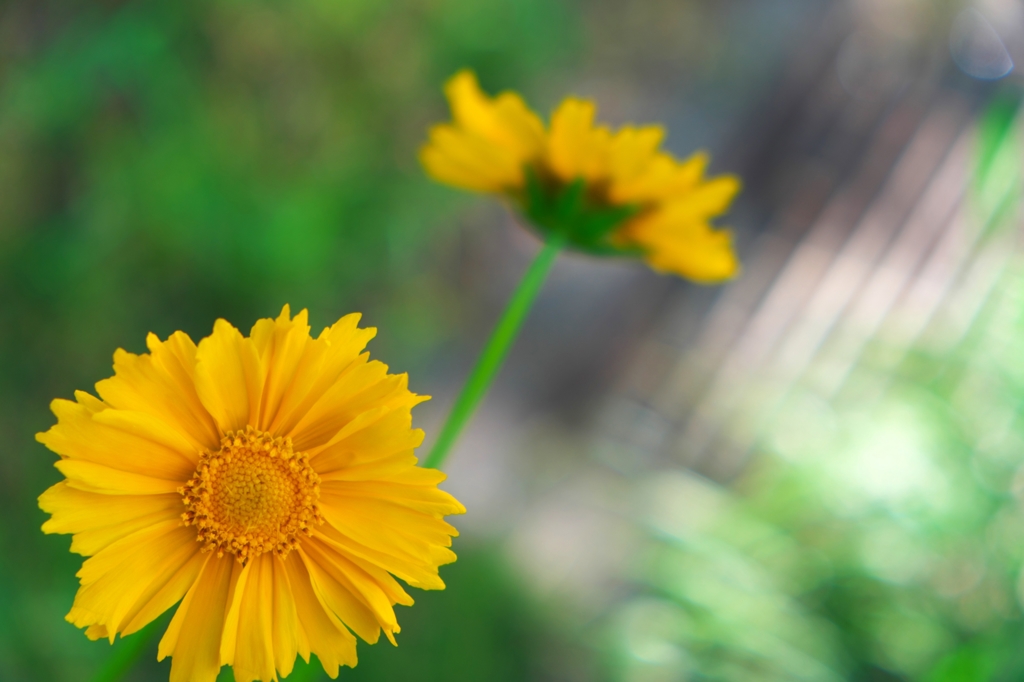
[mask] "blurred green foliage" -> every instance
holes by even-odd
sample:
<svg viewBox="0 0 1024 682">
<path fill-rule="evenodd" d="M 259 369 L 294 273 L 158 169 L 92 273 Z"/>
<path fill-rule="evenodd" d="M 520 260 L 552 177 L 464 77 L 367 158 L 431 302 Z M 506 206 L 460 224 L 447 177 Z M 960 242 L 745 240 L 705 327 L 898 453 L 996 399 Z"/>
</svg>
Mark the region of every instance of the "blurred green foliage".
<svg viewBox="0 0 1024 682">
<path fill-rule="evenodd" d="M 0 6 L 0 440 L 0 680 L 82 681 L 111 654 L 61 619 L 73 600 L 80 557 L 68 553 L 68 538 L 43 536 L 35 497 L 59 478 L 50 454 L 32 436 L 52 423 L 45 404 L 108 376 L 113 349 L 143 350 L 145 332 L 207 334 L 218 316 L 243 328 L 285 304 L 310 308 L 315 327 L 357 308 L 382 332 L 370 349 L 399 370 L 413 370 L 413 390 L 443 342 L 457 335 L 456 288 L 450 285 L 460 195 L 427 182 L 415 157 L 429 123 L 447 117 L 439 85 L 459 67 L 474 67 L 488 91 L 513 88 L 533 96 L 549 72 L 573 61 L 583 46 L 581 4 L 557 0 L 100 0 L 9 0 Z M 604 669 L 579 664 L 581 678 L 639 682 L 679 680 L 1001 682 L 1023 678 L 1020 569 L 1024 558 L 1024 358 L 1024 266 L 1015 262 L 968 334 L 952 348 L 872 348 L 839 399 L 794 391 L 760 444 L 756 465 L 728 490 L 681 471 L 663 477 L 649 496 L 651 547 L 634 561 L 639 594 L 622 602 L 607 621 L 607 638 L 581 647 L 527 600 L 494 549 L 456 541 L 460 561 L 441 570 L 449 590 L 414 594 L 416 607 L 400 610 L 400 647 L 359 645 L 360 665 L 342 674 L 352 680 L 553 680 L 551 658 L 602 658 Z M 629 23 L 630 7 L 600 2 L 605 38 L 633 30 L 640 38 L 614 46 L 605 56 L 617 65 L 632 44 L 642 62 L 698 59 L 697 43 L 733 55 L 694 19 L 729 4 L 649 2 L 649 22 Z M 988 225 L 998 227 L 1019 208 L 1021 172 L 1016 98 L 999 99 L 982 118 L 973 198 Z M 166 680 L 168 661 L 157 664 L 150 650 L 128 680 Z"/>
<path fill-rule="evenodd" d="M 838 395 L 818 393 L 811 380 L 794 387 L 763 429 L 750 467 L 728 488 L 685 472 L 665 477 L 650 491 L 647 521 L 653 542 L 650 556 L 636 569 L 646 592 L 624 605 L 608 624 L 616 647 L 610 661 L 622 680 L 706 680 L 720 682 L 840 681 L 1007 682 L 1024 679 L 1024 541 L 1024 262 L 1016 252 L 975 315 L 964 302 L 938 315 L 929 332 L 909 348 L 875 338 Z M 972 201 L 984 248 L 1008 248 L 1020 203 L 1019 99 L 997 98 L 979 119 Z M 952 324 L 944 315 L 968 318 Z"/>
<path fill-rule="evenodd" d="M 875 348 L 876 359 L 864 361 L 847 394 L 831 402 L 806 390 L 794 391 L 766 435 L 757 461 L 731 491 L 689 474 L 664 478 L 652 495 L 651 529 L 657 541 L 640 573 L 650 592 L 625 606 L 612 624 L 623 679 L 685 679 L 745 682 L 796 680 L 919 680 L 923 682 L 1007 682 L 1024 678 L 1021 569 L 1024 564 L 1024 366 L 1019 344 L 1024 332 L 1024 266 L 1018 261 L 1002 279 L 1000 289 L 969 333 L 953 351 L 915 349 L 894 369 L 878 361 L 893 350 Z"/>
<path fill-rule="evenodd" d="M 382 332 L 370 350 L 400 371 L 420 369 L 457 330 L 448 271 L 457 236 L 452 224 L 460 195 L 432 184 L 422 175 L 416 155 L 429 123 L 447 115 L 439 86 L 456 69 L 470 65 L 492 87 L 525 87 L 543 70 L 572 59 L 580 41 L 573 5 L 547 0 L 162 0 L 153 1 L 15 0 L 0 4 L 0 367 L 0 517 L 0 680 L 83 680 L 110 654 L 108 644 L 90 642 L 62 618 L 72 603 L 80 557 L 68 553 L 68 537 L 43 537 L 35 497 L 59 478 L 50 454 L 32 436 L 52 423 L 46 404 L 109 375 L 113 349 L 144 350 L 145 333 L 184 330 L 198 340 L 220 316 L 246 330 L 256 318 L 276 314 L 284 303 L 309 308 L 315 328 L 357 308 Z M 510 599 L 472 610 L 455 595 L 429 611 L 437 621 L 418 636 L 450 648 L 451 637 L 481 636 L 505 622 Z M 401 662 L 375 664 L 364 646 L 365 668 L 394 680 Z M 467 661 L 468 679 L 514 679 Z M 475 615 L 472 631 L 459 630 L 462 609 Z M 413 624 L 428 608 L 407 612 Z M 480 656 L 507 655 L 485 646 Z M 411 633 L 402 642 L 419 652 Z"/>
<path fill-rule="evenodd" d="M 546 631 L 538 606 L 523 598 L 508 570 L 492 548 L 472 547 L 461 551 L 459 560 L 443 571 L 448 587 L 442 592 L 418 592 L 414 594 L 415 606 L 397 611 L 402 627 L 397 649 L 384 641 L 374 646 L 359 645 L 359 663 L 354 669 L 342 669 L 338 679 L 357 681 L 384 680 L 415 680 L 425 682 L 476 682 L 483 680 L 502 682 L 542 679 L 544 656 L 565 645 L 554 632 Z M 326 682 L 328 678 L 314 657 L 308 667 L 300 659 L 289 680 Z M 234 680 L 230 668 L 224 667 L 219 680 L 223 682 Z"/>
<path fill-rule="evenodd" d="M 982 113 L 977 128 L 976 151 L 976 162 L 973 175 L 973 190 L 972 199 L 984 225 L 1002 227 L 1016 215 L 1020 206 L 1021 184 L 1024 180 L 1024 170 L 1021 159 L 1021 143 L 1019 131 L 1018 118 L 1022 95 L 1018 87 L 1014 85 L 1000 89 Z"/>
</svg>

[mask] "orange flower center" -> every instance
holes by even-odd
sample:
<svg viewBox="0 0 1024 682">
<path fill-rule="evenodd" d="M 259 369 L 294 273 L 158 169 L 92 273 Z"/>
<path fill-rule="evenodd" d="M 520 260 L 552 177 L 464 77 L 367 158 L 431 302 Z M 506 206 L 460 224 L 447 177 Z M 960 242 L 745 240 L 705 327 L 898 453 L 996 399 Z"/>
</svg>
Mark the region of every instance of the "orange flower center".
<svg viewBox="0 0 1024 682">
<path fill-rule="evenodd" d="M 309 464 L 307 453 L 294 453 L 290 438 L 276 438 L 248 426 L 244 431 L 229 433 L 222 438 L 220 450 L 203 452 L 194 476 L 179 490 L 185 503 L 184 523 L 197 528 L 199 542 L 204 543 L 203 551 L 217 551 L 218 557 L 229 551 L 244 565 L 252 558 L 272 550 L 282 558 L 298 545 L 301 535 L 311 535 L 311 525 L 324 523 L 318 507 L 320 478 Z"/>
</svg>

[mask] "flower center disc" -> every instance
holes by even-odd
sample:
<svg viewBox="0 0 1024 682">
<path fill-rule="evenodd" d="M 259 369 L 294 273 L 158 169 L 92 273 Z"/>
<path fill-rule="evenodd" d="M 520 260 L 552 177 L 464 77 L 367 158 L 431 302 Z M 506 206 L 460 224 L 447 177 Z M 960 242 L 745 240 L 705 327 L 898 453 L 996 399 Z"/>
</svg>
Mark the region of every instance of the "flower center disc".
<svg viewBox="0 0 1024 682">
<path fill-rule="evenodd" d="M 309 464 L 306 453 L 294 453 L 290 438 L 276 438 L 248 426 L 244 431 L 229 433 L 222 438 L 221 450 L 204 452 L 194 475 L 180 490 L 185 506 L 184 523 L 197 528 L 197 540 L 204 543 L 203 551 L 217 550 L 218 557 L 229 551 L 244 565 L 252 558 L 272 550 L 282 558 L 298 544 L 301 535 L 311 535 L 310 525 L 324 523 L 317 504 L 319 496 L 319 477 Z"/>
</svg>

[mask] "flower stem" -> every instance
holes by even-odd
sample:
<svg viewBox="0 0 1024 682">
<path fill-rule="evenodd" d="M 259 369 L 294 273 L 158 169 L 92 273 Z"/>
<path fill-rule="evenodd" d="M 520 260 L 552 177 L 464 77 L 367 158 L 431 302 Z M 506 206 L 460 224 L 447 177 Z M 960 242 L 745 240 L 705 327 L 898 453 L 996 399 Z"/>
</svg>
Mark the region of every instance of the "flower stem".
<svg viewBox="0 0 1024 682">
<path fill-rule="evenodd" d="M 551 237 L 526 271 L 485 346 L 455 403 L 431 451 L 423 465 L 428 468 L 440 468 L 501 367 L 553 265 L 563 245 L 563 240 L 558 237 Z"/>
</svg>

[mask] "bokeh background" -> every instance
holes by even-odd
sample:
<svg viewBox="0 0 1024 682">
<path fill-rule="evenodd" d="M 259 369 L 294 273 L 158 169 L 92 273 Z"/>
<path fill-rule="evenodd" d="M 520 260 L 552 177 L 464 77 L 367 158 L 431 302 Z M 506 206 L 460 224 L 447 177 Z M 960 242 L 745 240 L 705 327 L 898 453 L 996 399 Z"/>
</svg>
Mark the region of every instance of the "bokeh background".
<svg viewBox="0 0 1024 682">
<path fill-rule="evenodd" d="M 52 424 L 47 403 L 108 376 L 114 348 L 143 352 L 146 332 L 206 335 L 220 316 L 244 329 L 290 302 L 321 327 L 354 310 L 380 331 L 370 350 L 434 400 L 416 409 L 419 426 L 434 434 L 518 276 L 539 245 L 500 205 L 429 183 L 415 158 L 428 124 L 448 116 L 439 87 L 457 68 L 473 67 L 491 92 L 514 87 L 545 113 L 567 92 L 595 98 L 611 123 L 664 121 L 671 151 L 711 150 L 714 170 L 741 173 L 746 189 L 730 217 L 746 272 L 726 287 L 703 287 L 648 272 L 640 263 L 563 256 L 497 384 L 450 460 L 447 487 L 467 505 L 444 593 L 416 593 L 417 606 L 400 611 L 400 645 L 359 646 L 360 664 L 340 677 L 351 680 L 655 682 L 1007 681 L 1024 679 L 1024 256 L 1019 239 L 1022 162 L 1019 63 L 1024 63 L 1024 4 L 1019 0 L 180 0 L 4 0 L 0 13 L 0 681 L 88 681 L 113 652 L 63 621 L 78 583 L 67 536 L 43 536 L 36 496 L 60 477 L 34 434 Z M 169 666 L 148 651 L 125 680 L 166 680 Z M 301 665 L 293 679 L 327 679 Z"/>
</svg>

